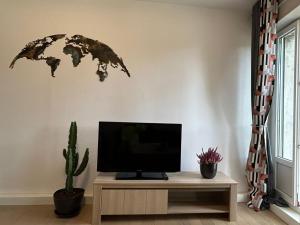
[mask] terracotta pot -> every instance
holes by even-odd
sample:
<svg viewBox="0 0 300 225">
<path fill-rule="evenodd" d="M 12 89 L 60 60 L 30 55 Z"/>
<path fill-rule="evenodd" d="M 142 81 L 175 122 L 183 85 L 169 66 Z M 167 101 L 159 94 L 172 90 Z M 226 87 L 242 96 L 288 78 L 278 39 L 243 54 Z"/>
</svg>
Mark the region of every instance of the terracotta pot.
<svg viewBox="0 0 300 225">
<path fill-rule="evenodd" d="M 217 163 L 212 163 L 204 164 L 206 163 L 201 163 L 200 166 L 200 171 L 203 177 L 209 179 L 211 179 L 215 177 L 217 170 Z"/>
</svg>

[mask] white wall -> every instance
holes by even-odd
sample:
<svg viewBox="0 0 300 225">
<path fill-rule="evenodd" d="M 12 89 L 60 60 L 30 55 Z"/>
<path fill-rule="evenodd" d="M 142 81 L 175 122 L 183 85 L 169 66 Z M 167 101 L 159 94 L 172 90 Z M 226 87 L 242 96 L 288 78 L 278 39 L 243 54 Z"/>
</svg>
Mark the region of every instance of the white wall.
<svg viewBox="0 0 300 225">
<path fill-rule="evenodd" d="M 77 181 L 78 186 L 84 186 L 91 194 L 91 183 L 96 174 L 96 165 L 98 125 L 98 120 L 121 121 L 169 122 L 183 123 L 182 170 L 199 170 L 195 155 L 203 147 L 218 146 L 224 158 L 218 168 L 240 182 L 239 191 L 244 192 L 247 188 L 244 172 L 250 138 L 251 125 L 250 102 L 250 16 L 243 12 L 167 4 L 130 1 L 94 0 L 85 1 L 73 0 L 71 5 L 62 0 L 45 1 L 31 0 L 25 1 L 1 0 L 0 15 L 1 39 L 0 46 L 0 103 L 1 107 L 0 122 L 0 194 L 14 194 L 51 193 L 64 186 L 64 161 L 61 150 L 67 145 L 68 128 L 71 121 L 76 120 L 78 124 L 78 144 L 81 155 L 87 145 L 91 150 L 89 168 Z M 96 62 L 89 57 L 84 58 L 78 68 L 73 68 L 70 58 L 62 53 L 63 40 L 47 50 L 46 54 L 60 57 L 62 61 L 56 72 L 56 78 L 51 78 L 49 67 L 43 62 L 35 62 L 23 59 L 18 61 L 12 71 L 8 67 L 12 59 L 29 41 L 55 33 L 81 34 L 108 44 L 122 57 L 132 75 L 131 79 L 118 70 L 110 69 L 110 75 L 104 83 L 100 83 L 96 74 Z"/>
</svg>

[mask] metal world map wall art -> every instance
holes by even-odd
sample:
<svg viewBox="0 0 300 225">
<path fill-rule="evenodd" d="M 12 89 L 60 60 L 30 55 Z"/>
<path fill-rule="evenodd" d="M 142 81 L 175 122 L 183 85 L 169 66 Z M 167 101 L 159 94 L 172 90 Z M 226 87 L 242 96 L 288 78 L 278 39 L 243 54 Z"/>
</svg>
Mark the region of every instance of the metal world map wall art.
<svg viewBox="0 0 300 225">
<path fill-rule="evenodd" d="M 61 59 L 51 56 L 44 56 L 44 50 L 55 42 L 60 39 L 65 39 L 65 46 L 63 49 L 64 54 L 71 56 L 72 60 L 73 66 L 76 67 L 80 64 L 82 58 L 89 54 L 91 54 L 93 60 L 97 59 L 97 69 L 96 73 L 99 77 L 100 81 L 104 81 L 108 74 L 107 68 L 109 64 L 112 68 L 117 68 L 120 66 L 122 71 L 127 74 L 130 78 L 130 74 L 123 61 L 109 46 L 96 40 L 91 39 L 80 35 L 75 35 L 70 38 L 66 37 L 66 34 L 58 34 L 54 35 L 51 35 L 28 43 L 12 61 L 9 67 L 12 69 L 18 59 L 24 58 L 37 61 L 44 60 L 51 69 L 51 73 L 52 77 L 55 77 L 54 73 L 60 64 Z"/>
</svg>

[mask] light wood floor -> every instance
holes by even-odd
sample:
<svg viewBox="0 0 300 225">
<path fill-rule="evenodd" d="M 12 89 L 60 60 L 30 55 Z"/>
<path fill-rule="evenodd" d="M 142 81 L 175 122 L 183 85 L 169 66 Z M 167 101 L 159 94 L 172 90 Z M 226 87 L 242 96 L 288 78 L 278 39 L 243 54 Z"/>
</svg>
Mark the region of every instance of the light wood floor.
<svg viewBox="0 0 300 225">
<path fill-rule="evenodd" d="M 226 218 L 218 216 L 210 217 L 212 216 L 198 215 L 187 215 L 161 216 L 139 217 L 116 217 L 105 217 L 102 224 L 105 225 L 282 225 L 286 224 L 270 211 L 254 212 L 253 210 L 249 209 L 243 204 L 238 204 L 238 217 L 237 222 L 228 222 Z M 71 219 L 61 219 L 56 217 L 53 211 L 53 206 L 0 206 L 0 225 L 89 225 L 91 220 L 91 206 L 89 205 L 83 208 L 80 215 Z"/>
</svg>

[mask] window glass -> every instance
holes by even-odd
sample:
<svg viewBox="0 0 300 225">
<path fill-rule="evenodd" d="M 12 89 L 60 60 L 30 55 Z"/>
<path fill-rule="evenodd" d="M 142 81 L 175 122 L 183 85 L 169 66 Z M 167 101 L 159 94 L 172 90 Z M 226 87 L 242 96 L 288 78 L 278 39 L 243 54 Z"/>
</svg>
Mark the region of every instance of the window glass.
<svg viewBox="0 0 300 225">
<path fill-rule="evenodd" d="M 295 31 L 293 31 L 280 38 L 279 43 L 279 61 L 278 82 L 279 82 L 278 86 L 280 90 L 278 90 L 279 98 L 279 121 L 279 127 L 280 125 L 279 134 L 280 139 L 279 141 L 278 156 L 285 159 L 292 160 L 293 158 L 294 136 L 294 98 L 295 76 Z"/>
</svg>

